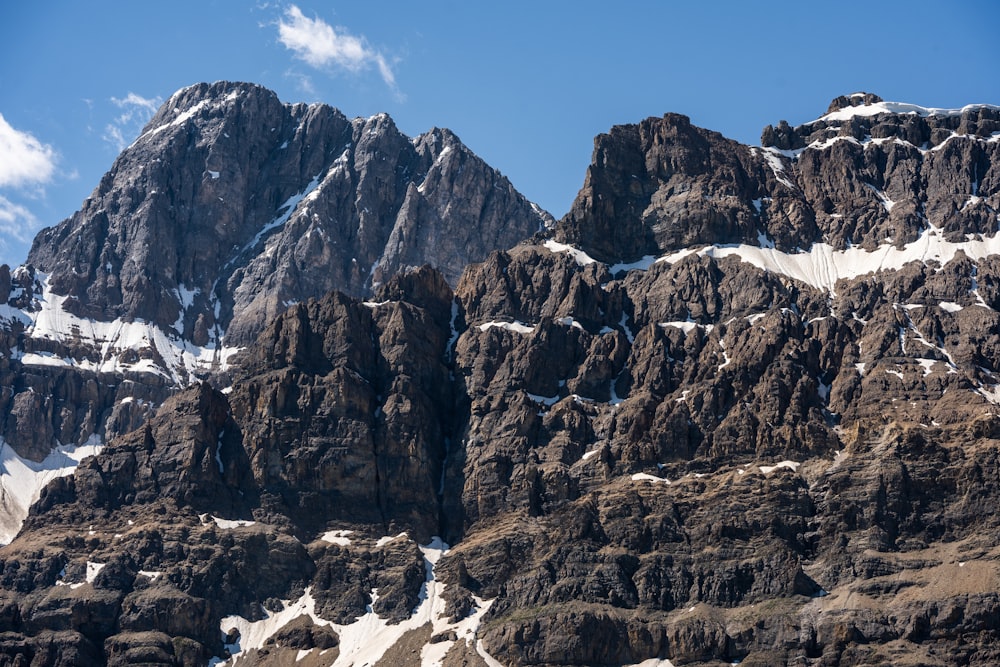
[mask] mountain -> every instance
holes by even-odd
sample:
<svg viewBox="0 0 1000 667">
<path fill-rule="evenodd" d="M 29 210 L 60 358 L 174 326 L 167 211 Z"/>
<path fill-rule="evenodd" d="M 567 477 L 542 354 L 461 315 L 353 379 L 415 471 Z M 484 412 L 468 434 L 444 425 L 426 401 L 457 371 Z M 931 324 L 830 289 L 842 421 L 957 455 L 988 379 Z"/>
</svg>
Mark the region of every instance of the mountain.
<svg viewBox="0 0 1000 667">
<path fill-rule="evenodd" d="M 523 241 L 484 249 L 459 277 L 408 258 L 391 271 L 314 296 L 302 292 L 275 316 L 236 289 L 253 270 L 238 270 L 190 300 L 172 340 L 196 346 L 186 325 L 220 304 L 216 320 L 242 347 L 204 369 L 206 381 L 188 386 L 150 353 L 113 368 L 85 369 L 94 340 L 125 340 L 134 324 L 166 330 L 196 278 L 152 266 L 150 284 L 175 286 L 136 296 L 131 283 L 118 302 L 85 279 L 74 284 L 75 256 L 106 258 L 132 235 L 83 215 L 38 236 L 29 266 L 9 272 L 8 340 L 18 353 L 0 360 L 9 417 L 4 439 L 22 437 L 18 458 L 5 446 L 4 489 L 60 474 L 43 488 L 15 539 L 0 551 L 0 659 L 13 664 L 105 664 L 778 665 L 991 665 L 1000 661 L 1000 526 L 996 517 L 1000 448 L 1000 108 L 980 105 L 957 110 L 927 109 L 862 94 L 839 98 L 813 123 L 765 127 L 760 148 L 743 146 L 671 113 L 598 136 L 593 161 L 570 213 L 553 225 L 526 204 Z M 271 197 L 271 211 L 245 229 L 247 239 L 293 210 L 256 257 L 291 257 L 304 236 L 283 233 L 295 219 L 307 224 L 313 200 L 301 182 Z M 50 422 L 97 435 L 50 454 L 24 435 Z M 181 98 L 176 95 L 128 152 L 185 123 Z M 175 198 L 173 210 L 189 210 L 188 236 L 208 232 L 200 205 Z M 401 205 L 413 230 L 448 216 Z M 105 317 L 123 334 L 84 336 Z M 161 320 L 145 309 L 176 290 Z M 264 282 L 255 297 L 266 301 L 278 283 Z M 106 399 L 114 406 L 110 417 L 92 408 Z M 307 194 L 282 210 L 289 192 Z M 330 245 L 349 240 L 326 229 Z"/>
<path fill-rule="evenodd" d="M 527 201 L 499 172 L 484 163 L 447 130 L 435 129 L 412 140 L 401 134 L 386 114 L 351 120 L 327 105 L 283 105 L 273 92 L 252 84 L 223 82 L 191 86 L 174 94 L 117 160 L 76 215 L 38 234 L 25 266 L 0 271 L 0 314 L 11 355 L 0 363 L 0 433 L 18 458 L 18 490 L 1 498 L 0 543 L 11 540 L 38 491 L 52 475 L 70 473 L 79 459 L 108 438 L 138 428 L 169 395 L 198 378 L 225 375 L 230 357 L 288 307 L 334 289 L 364 297 L 397 272 L 429 262 L 454 284 L 465 265 L 552 224 L 551 216 Z"/>
<path fill-rule="evenodd" d="M 436 129 L 411 140 L 384 114 L 351 120 L 327 105 L 285 105 L 272 92 L 255 85 L 223 82 L 189 87 L 173 95 L 157 112 L 135 142 L 125 150 L 77 214 L 37 236 L 27 261 L 47 276 L 49 287 L 67 313 L 100 321 L 142 321 L 194 348 L 198 360 L 194 367 L 172 366 L 163 369 L 182 381 L 219 366 L 227 348 L 244 346 L 289 305 L 337 289 L 354 296 L 364 296 L 400 269 L 430 263 L 454 285 L 467 263 L 483 259 L 490 250 L 511 245 L 548 225 L 552 218 L 525 200 L 502 175 L 469 151 L 451 131 Z"/>
</svg>

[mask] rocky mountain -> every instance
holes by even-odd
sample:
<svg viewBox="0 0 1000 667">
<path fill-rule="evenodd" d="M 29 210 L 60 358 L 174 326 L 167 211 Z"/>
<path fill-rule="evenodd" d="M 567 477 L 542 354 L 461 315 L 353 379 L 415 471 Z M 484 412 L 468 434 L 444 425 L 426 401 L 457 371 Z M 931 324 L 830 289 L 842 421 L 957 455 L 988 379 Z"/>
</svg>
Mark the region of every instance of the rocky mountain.
<svg viewBox="0 0 1000 667">
<path fill-rule="evenodd" d="M 198 378 L 224 376 L 232 353 L 251 342 L 267 323 L 291 305 L 336 290 L 364 298 L 396 272 L 427 263 L 455 285 L 465 265 L 551 225 L 551 217 L 520 195 L 505 177 L 478 158 L 450 131 L 435 129 L 412 140 L 402 134 L 386 114 L 351 120 L 327 105 L 283 105 L 273 92 L 252 84 L 222 82 L 192 86 L 175 93 L 118 159 L 76 215 L 38 234 L 25 266 L 0 270 L 0 312 L 10 356 L 0 361 L 0 433 L 20 460 L 19 492 L 0 497 L 0 543 L 10 540 L 47 477 L 68 472 L 100 442 L 139 427 L 169 395 Z"/>
<path fill-rule="evenodd" d="M 185 388 L 151 355 L 95 373 L 85 392 L 74 382 L 103 321 L 165 327 L 178 308 L 157 319 L 144 310 L 157 300 L 123 289 L 119 304 L 86 279 L 74 284 L 70 258 L 99 245 L 98 259 L 134 237 L 80 216 L 40 235 L 28 266 L 9 273 L 8 343 L 21 353 L 0 360 L 10 415 L 48 414 L 99 436 L 54 453 L 71 459 L 40 493 L 16 538 L 0 551 L 0 664 L 321 665 L 991 665 L 1000 662 L 1000 527 L 995 516 L 1000 468 L 1000 107 L 932 110 L 860 94 L 838 99 L 813 123 L 765 127 L 760 147 L 746 147 L 670 114 L 600 135 L 583 187 L 570 212 L 546 234 L 532 236 L 544 216 L 529 217 L 521 244 L 500 244 L 457 275 L 406 259 L 314 298 L 304 293 L 275 317 L 238 289 L 267 257 L 292 257 L 291 237 L 271 236 L 260 253 L 189 303 L 183 333 L 215 304 L 228 336 L 245 330 L 247 344 L 204 382 Z M 22 445 L 17 458 L 5 447 L 4 490 L 51 473 Z M 192 88 L 174 97 L 132 149 L 189 121 L 171 110 Z M 271 196 L 272 211 L 308 229 L 312 194 L 282 210 L 283 192 Z M 448 216 L 401 205 L 394 219 L 413 231 Z M 8 444 L 39 426 L 18 416 L 3 432 Z M 177 300 L 195 284 L 174 267 Z M 201 205 L 175 198 L 174 209 L 202 216 Z M 83 407 L 112 400 L 110 419 Z M 240 330 L 246 309 L 265 326 Z M 278 283 L 263 282 L 255 298 L 268 299 Z M 39 322 L 62 337 L 39 338 Z M 348 243 L 326 227 L 324 242 Z M 407 192 L 431 188 L 428 175 Z"/>
</svg>

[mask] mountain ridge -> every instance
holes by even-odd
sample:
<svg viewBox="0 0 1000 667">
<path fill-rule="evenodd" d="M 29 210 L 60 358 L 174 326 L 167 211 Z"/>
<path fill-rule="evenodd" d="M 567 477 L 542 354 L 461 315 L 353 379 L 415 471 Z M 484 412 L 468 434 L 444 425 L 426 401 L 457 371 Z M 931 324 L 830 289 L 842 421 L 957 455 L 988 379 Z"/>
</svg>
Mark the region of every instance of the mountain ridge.
<svg viewBox="0 0 1000 667">
<path fill-rule="evenodd" d="M 332 291 L 291 304 L 230 360 L 226 375 L 181 391 L 176 380 L 156 374 L 154 357 L 75 381 L 91 370 L 56 363 L 62 350 L 27 336 L 32 311 L 17 309 L 3 333 L 22 354 L 0 359 L 9 398 L 26 421 L 36 405 L 48 405 L 46 419 L 5 425 L 4 438 L 57 422 L 68 433 L 97 433 L 104 419 L 107 440 L 98 454 L 43 488 L 19 535 L 0 552 L 0 657 L 27 656 L 39 664 L 994 664 L 998 658 L 999 528 L 993 511 L 1000 456 L 1000 134 L 996 108 L 978 107 L 927 115 L 887 112 L 891 105 L 869 94 L 837 98 L 827 112 L 838 116 L 794 128 L 779 124 L 764 135 L 789 148 L 740 146 L 673 114 L 617 128 L 595 140 L 595 156 L 576 204 L 550 231 L 492 249 L 453 282 L 434 268 L 403 269 L 363 296 Z M 25 306 L 54 292 L 27 266 L 10 274 L 16 303 Z M 191 122 L 165 105 L 155 138 Z M 44 437 L 18 450 L 45 454 Z M 939 139 L 922 149 L 908 133 Z"/>
</svg>

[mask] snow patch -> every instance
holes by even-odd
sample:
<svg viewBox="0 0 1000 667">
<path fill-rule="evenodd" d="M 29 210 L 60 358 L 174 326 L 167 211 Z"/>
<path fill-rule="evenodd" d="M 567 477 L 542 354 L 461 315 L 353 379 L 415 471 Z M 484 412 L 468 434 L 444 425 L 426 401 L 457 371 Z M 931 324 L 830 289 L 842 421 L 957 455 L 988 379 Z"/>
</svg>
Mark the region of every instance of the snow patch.
<svg viewBox="0 0 1000 667">
<path fill-rule="evenodd" d="M 795 472 L 802 463 L 788 460 L 784 460 L 772 466 L 758 466 L 761 472 L 766 475 L 780 468 L 787 468 Z"/>
<path fill-rule="evenodd" d="M 242 527 L 252 526 L 256 524 L 256 522 L 252 520 L 229 520 L 216 517 L 212 514 L 211 518 L 218 527 L 224 529 L 232 529 Z M 204 518 L 202 518 L 202 522 L 206 522 Z M 199 516 L 204 517 L 207 515 L 201 515 Z"/>
<path fill-rule="evenodd" d="M 587 253 L 572 246 L 566 244 L 560 243 L 550 239 L 542 245 L 553 253 L 567 253 L 581 266 L 586 266 L 598 261 L 591 257 Z"/>
<path fill-rule="evenodd" d="M 335 530 L 324 533 L 320 539 L 329 543 L 341 546 L 348 546 L 352 544 L 352 540 L 348 537 L 355 532 L 351 530 Z"/>
<path fill-rule="evenodd" d="M 225 634 L 235 627 L 239 632 L 238 643 L 227 645 L 234 665 L 250 650 L 262 648 L 270 637 L 287 624 L 302 615 L 308 615 L 316 625 L 331 627 L 340 638 L 339 655 L 333 667 L 346 667 L 352 665 L 372 665 L 378 662 L 389 648 L 396 644 L 406 632 L 431 624 L 433 635 L 454 632 L 456 639 L 426 645 L 421 649 L 420 665 L 441 665 L 446 654 L 457 641 L 464 641 L 470 646 L 475 639 L 479 624 L 492 603 L 473 596 L 476 606 L 475 611 L 460 621 L 451 624 L 447 619 L 446 604 L 442 594 L 445 587 L 435 578 L 435 568 L 439 560 L 448 550 L 448 545 L 436 537 L 430 543 L 419 547 L 424 556 L 425 582 L 420 592 L 420 602 L 409 618 L 393 626 L 377 615 L 370 604 L 365 613 L 348 625 L 336 624 L 318 616 L 310 586 L 299 600 L 283 602 L 285 608 L 277 612 L 264 611 L 265 618 L 259 621 L 251 622 L 239 616 L 229 616 L 220 620 L 220 631 Z M 371 592 L 372 603 L 377 599 L 377 589 Z"/>
<path fill-rule="evenodd" d="M 86 345 L 98 351 L 98 360 L 64 358 L 60 359 L 45 353 L 28 353 L 23 355 L 27 363 L 39 365 L 67 365 L 98 373 L 111 373 L 140 372 L 158 375 L 182 386 L 186 385 L 192 377 L 202 375 L 212 370 L 226 370 L 229 359 L 240 349 L 221 346 L 214 340 L 201 347 L 183 339 L 176 333 L 169 333 L 144 320 L 103 322 L 74 315 L 63 307 L 68 298 L 51 292 L 48 275 L 36 274 L 42 284 L 42 290 L 37 299 L 41 310 L 21 312 L 22 321 L 27 320 L 26 333 L 29 338 L 51 340 L 74 346 Z M 181 285 L 177 291 L 178 301 L 189 306 L 198 290 L 188 290 Z M 122 355 L 126 352 L 135 352 L 139 354 Z M 159 364 L 156 358 L 162 359 L 163 365 Z"/>
<path fill-rule="evenodd" d="M 0 545 L 9 544 L 18 533 L 32 503 L 38 500 L 42 489 L 53 479 L 71 475 L 84 458 L 98 454 L 104 445 L 99 436 L 93 435 L 81 446 L 58 446 L 39 464 L 21 457 L 0 436 Z"/>
<path fill-rule="evenodd" d="M 584 327 L 572 317 L 569 316 L 567 317 L 556 318 L 555 322 L 563 326 L 571 327 L 579 329 L 584 331 Z"/>
<path fill-rule="evenodd" d="M 674 321 L 657 323 L 661 328 L 674 327 L 682 330 L 685 334 L 689 334 L 693 330 L 697 328 L 705 329 L 706 333 L 711 332 L 715 326 L 711 324 L 705 325 L 689 320 L 684 321 Z"/>
<path fill-rule="evenodd" d="M 86 583 L 93 583 L 99 573 L 105 566 L 105 564 L 89 561 L 86 562 Z"/>
<path fill-rule="evenodd" d="M 927 263 L 933 261 L 946 265 L 961 251 L 974 261 L 1000 253 L 1000 234 L 985 238 L 954 242 L 945 241 L 939 229 L 930 227 L 916 240 L 900 248 L 890 244 L 884 244 L 871 252 L 859 247 L 852 247 L 845 250 L 834 250 L 829 244 L 815 243 L 809 251 L 789 253 L 773 249 L 743 244 L 707 246 L 696 251 L 688 249 L 660 257 L 657 262 L 675 263 L 691 254 L 719 259 L 732 256 L 766 271 L 789 277 L 818 289 L 833 292 L 837 281 L 843 279 L 851 279 L 885 270 L 897 270 L 911 262 Z"/>
<path fill-rule="evenodd" d="M 633 481 L 647 481 L 655 484 L 660 483 L 670 485 L 671 483 L 669 479 L 659 477 L 646 473 L 636 473 L 630 476 Z"/>
<path fill-rule="evenodd" d="M 375 547 L 380 548 L 385 545 L 397 539 L 404 538 L 408 538 L 407 532 L 403 532 L 393 536 L 384 536 L 380 538 L 376 541 Z"/>
<path fill-rule="evenodd" d="M 530 326 L 518 321 L 511 322 L 499 321 L 491 321 L 479 325 L 478 327 L 480 331 L 485 331 L 491 328 L 496 327 L 522 334 L 529 334 L 533 332 L 535 328 L 534 326 Z"/>
<path fill-rule="evenodd" d="M 795 184 L 787 178 L 784 165 L 780 159 L 783 153 L 775 148 L 768 147 L 763 149 L 763 156 L 765 160 L 770 167 L 777 181 L 782 184 L 791 189 L 795 189 Z"/>
<path fill-rule="evenodd" d="M 856 116 L 869 117 L 884 113 L 907 115 L 916 115 L 920 117 L 951 117 L 960 116 L 964 113 L 984 109 L 1000 110 L 1000 107 L 992 105 L 978 104 L 967 105 L 959 109 L 932 108 L 906 103 L 884 101 L 870 104 L 847 107 L 827 114 L 818 119 L 824 121 L 846 121 Z"/>
</svg>

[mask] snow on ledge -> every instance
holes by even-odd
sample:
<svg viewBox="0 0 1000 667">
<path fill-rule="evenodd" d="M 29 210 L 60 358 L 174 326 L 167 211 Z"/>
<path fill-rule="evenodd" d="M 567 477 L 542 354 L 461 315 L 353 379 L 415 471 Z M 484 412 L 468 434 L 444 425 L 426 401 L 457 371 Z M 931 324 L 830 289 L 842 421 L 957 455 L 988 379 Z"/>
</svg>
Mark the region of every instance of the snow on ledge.
<svg viewBox="0 0 1000 667">
<path fill-rule="evenodd" d="M 647 481 L 655 484 L 658 483 L 663 483 L 667 485 L 671 484 L 669 479 L 659 477 L 646 473 L 636 473 L 631 476 L 632 481 Z"/>
<path fill-rule="evenodd" d="M 527 325 L 519 321 L 510 322 L 502 321 L 491 321 L 478 325 L 479 331 L 487 331 L 488 329 L 496 327 L 522 334 L 529 334 L 533 332 L 536 327 Z"/>
<path fill-rule="evenodd" d="M 352 530 L 336 530 L 332 531 L 329 531 L 323 534 L 320 539 L 329 543 L 341 546 L 348 546 L 352 544 L 351 539 L 348 537 L 355 532 Z"/>
<path fill-rule="evenodd" d="M 802 463 L 788 460 L 784 460 L 772 466 L 759 466 L 760 471 L 764 474 L 767 475 L 780 468 L 787 468 L 795 472 Z"/>
<path fill-rule="evenodd" d="M 207 523 L 209 518 L 220 528 L 225 529 L 231 529 L 256 525 L 256 522 L 252 520 L 232 520 L 222 519 L 205 513 L 199 515 L 200 522 L 204 524 Z"/>
<path fill-rule="evenodd" d="M 762 245 L 738 244 L 720 244 L 705 246 L 699 249 L 687 248 L 663 255 L 648 264 L 645 259 L 628 265 L 620 264 L 613 267 L 627 267 L 631 270 L 645 270 L 660 262 L 674 264 L 692 255 L 717 259 L 735 257 L 760 269 L 797 280 L 817 289 L 833 293 L 836 283 L 843 279 L 851 279 L 885 270 L 897 270 L 912 262 L 948 264 L 959 252 L 964 252 L 973 262 L 1000 253 L 1000 233 L 988 237 L 957 242 L 945 241 L 941 229 L 930 226 L 916 240 L 900 248 L 888 242 L 870 252 L 859 246 L 837 251 L 827 243 L 815 243 L 809 250 L 789 253 Z M 595 261 L 583 251 L 564 244 L 548 241 L 546 247 L 588 258 L 581 265 Z M 681 323 L 662 323 L 668 326 L 685 326 Z"/>
<path fill-rule="evenodd" d="M 1000 110 L 1000 107 L 986 104 L 973 104 L 957 109 L 923 107 L 915 104 L 883 101 L 877 103 L 855 106 L 851 106 L 826 114 L 817 120 L 824 121 L 845 121 L 857 116 L 862 117 L 868 117 L 886 113 L 905 115 L 914 115 L 925 118 L 934 116 L 943 117 L 949 117 L 960 116 L 964 113 L 984 109 Z"/>
<path fill-rule="evenodd" d="M 585 266 L 598 262 L 585 252 L 570 245 L 561 243 L 551 239 L 544 242 L 543 246 L 554 253 L 564 253 L 568 254 L 581 266 Z"/>
</svg>

